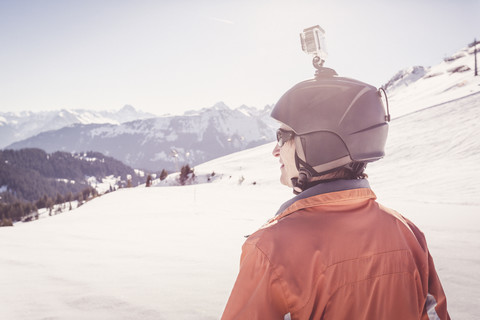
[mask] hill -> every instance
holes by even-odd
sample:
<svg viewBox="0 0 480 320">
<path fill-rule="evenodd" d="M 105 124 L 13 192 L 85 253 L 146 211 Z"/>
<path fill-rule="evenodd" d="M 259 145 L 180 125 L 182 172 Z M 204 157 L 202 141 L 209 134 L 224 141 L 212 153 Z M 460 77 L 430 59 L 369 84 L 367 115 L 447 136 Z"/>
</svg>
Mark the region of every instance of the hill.
<svg viewBox="0 0 480 320">
<path fill-rule="evenodd" d="M 145 181 L 144 174 L 134 170 L 115 159 L 96 152 L 88 152 L 80 154 L 72 154 L 64 152 L 57 152 L 49 154 L 39 149 L 22 149 L 20 150 L 0 150 L 0 205 L 0 218 L 4 216 L 18 222 L 23 214 L 19 213 L 13 214 L 8 214 L 6 205 L 11 205 L 25 203 L 38 203 L 43 198 L 42 206 L 46 205 L 47 199 L 52 199 L 57 203 L 61 203 L 66 198 L 72 201 L 75 194 L 82 193 L 86 188 L 89 192 L 103 192 L 127 186 L 128 180 L 131 185 L 137 185 Z"/>
</svg>

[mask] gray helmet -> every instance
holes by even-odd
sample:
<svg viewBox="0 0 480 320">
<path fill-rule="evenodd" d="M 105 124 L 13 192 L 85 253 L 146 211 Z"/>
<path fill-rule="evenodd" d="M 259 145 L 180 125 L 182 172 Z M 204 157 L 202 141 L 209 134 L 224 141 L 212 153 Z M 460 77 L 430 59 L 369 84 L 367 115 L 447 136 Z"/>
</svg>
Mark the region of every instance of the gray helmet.
<svg viewBox="0 0 480 320">
<path fill-rule="evenodd" d="M 285 93 L 276 104 L 271 114 L 273 118 L 289 126 L 296 134 L 295 139 L 297 167 L 300 173 L 305 173 L 309 176 L 318 176 L 332 171 L 338 168 L 354 164 L 362 163 L 363 169 L 366 163 L 376 161 L 384 156 L 384 148 L 388 132 L 389 115 L 385 112 L 380 91 L 370 85 L 353 79 L 338 77 L 333 70 L 327 69 L 331 71 L 318 74 L 315 79 L 300 82 Z"/>
</svg>

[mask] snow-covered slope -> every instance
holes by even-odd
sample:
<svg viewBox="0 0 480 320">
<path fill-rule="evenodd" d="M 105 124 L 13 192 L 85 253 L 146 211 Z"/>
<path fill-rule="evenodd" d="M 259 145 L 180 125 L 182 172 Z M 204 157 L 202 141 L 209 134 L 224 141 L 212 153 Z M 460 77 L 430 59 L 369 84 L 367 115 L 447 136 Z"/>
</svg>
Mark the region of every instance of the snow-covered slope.
<svg viewBox="0 0 480 320">
<path fill-rule="evenodd" d="M 34 112 L 28 111 L 24 111 L 16 113 L 10 112 L 4 113 L 0 112 L 0 149 L 14 142 L 29 138 L 45 131 L 56 130 L 74 124 L 118 124 L 130 121 L 154 117 L 154 115 L 137 110 L 129 105 L 125 105 L 122 109 L 115 111 L 70 110 L 64 109 L 57 111 Z"/>
<path fill-rule="evenodd" d="M 480 185 L 477 181 L 480 177 L 478 166 L 480 159 L 480 126 L 478 120 L 480 116 L 480 91 L 478 93 L 454 100 L 448 103 L 441 104 L 399 117 L 392 121 L 390 127 L 390 133 L 386 149 L 387 156 L 380 162 L 371 164 L 372 178 L 381 184 L 381 188 L 389 194 L 395 194 L 396 184 L 405 188 L 398 198 L 404 198 L 408 193 L 408 198 L 423 202 L 440 203 L 472 204 L 480 205 Z"/>
<path fill-rule="evenodd" d="M 460 98 L 480 91 L 480 76 L 474 76 L 474 47 L 462 49 L 450 57 L 448 57 L 438 64 L 431 67 L 422 67 L 418 66 L 405 69 L 396 74 L 385 86 L 388 95 L 393 117 L 397 117 L 417 110 Z"/>
<path fill-rule="evenodd" d="M 386 158 L 367 165 L 367 171 L 379 196 L 385 194 L 390 198 L 429 203 L 438 203 L 468 205 L 480 205 L 480 181 L 480 171 L 477 167 L 480 162 L 480 123 L 480 92 L 442 104 L 427 108 L 396 118 L 390 123 L 389 134 L 386 147 Z M 228 155 L 194 167 L 197 183 L 207 183 L 209 177 L 211 181 L 233 184 L 276 186 L 278 182 L 279 163 L 272 164 L 271 153 L 275 144 L 270 144 Z M 177 175 L 172 174 L 163 182 L 158 182 L 160 186 L 174 185 Z M 399 185 L 404 189 L 396 196 Z M 461 190 L 461 192 L 452 192 L 452 190 Z M 212 178 L 211 172 L 216 173 Z"/>
</svg>

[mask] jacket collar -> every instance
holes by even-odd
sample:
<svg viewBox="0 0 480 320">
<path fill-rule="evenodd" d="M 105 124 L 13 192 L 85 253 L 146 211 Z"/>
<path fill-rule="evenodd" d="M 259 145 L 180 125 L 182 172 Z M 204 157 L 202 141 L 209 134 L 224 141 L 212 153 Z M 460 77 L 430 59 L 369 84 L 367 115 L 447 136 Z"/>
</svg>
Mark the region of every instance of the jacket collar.
<svg viewBox="0 0 480 320">
<path fill-rule="evenodd" d="M 365 179 L 355 179 L 351 180 L 337 180 L 329 182 L 323 183 L 318 184 L 304 191 L 298 195 L 283 204 L 277 212 L 275 216 L 279 219 L 279 215 L 284 216 L 290 212 L 298 210 L 302 207 L 301 203 L 306 201 L 302 201 L 302 200 L 317 196 L 334 192 L 357 189 L 367 189 L 365 195 L 371 198 L 376 198 L 374 194 L 370 189 L 369 182 Z M 319 201 L 315 201 L 318 205 Z"/>
</svg>

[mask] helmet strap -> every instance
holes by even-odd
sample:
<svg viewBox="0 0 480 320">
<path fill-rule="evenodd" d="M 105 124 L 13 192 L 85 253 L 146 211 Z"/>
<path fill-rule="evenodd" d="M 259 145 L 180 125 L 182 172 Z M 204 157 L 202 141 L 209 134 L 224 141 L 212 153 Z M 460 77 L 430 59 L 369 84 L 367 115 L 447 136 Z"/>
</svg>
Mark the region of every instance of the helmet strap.
<svg viewBox="0 0 480 320">
<path fill-rule="evenodd" d="M 365 162 L 352 162 L 346 166 L 348 169 L 352 171 L 354 177 L 356 177 L 362 174 L 364 171 L 367 165 L 367 163 Z"/>
<path fill-rule="evenodd" d="M 313 177 L 320 176 L 334 171 L 339 168 L 335 168 L 324 172 L 318 172 L 306 162 L 299 158 L 297 152 L 295 152 L 295 162 L 297 169 L 299 173 L 298 177 L 292 178 L 291 179 L 293 187 L 293 193 L 297 195 L 309 188 L 317 184 L 329 182 L 342 179 L 344 178 L 341 178 L 326 179 L 314 181 L 308 181 Z M 363 172 L 367 164 L 366 162 L 351 162 L 350 164 L 343 166 L 353 172 L 353 176 L 357 176 Z"/>
<path fill-rule="evenodd" d="M 304 161 L 300 159 L 296 151 L 295 152 L 295 162 L 297 169 L 299 172 L 299 176 L 291 179 L 293 187 L 294 194 L 298 194 L 300 193 L 308 188 L 308 182 L 311 177 L 319 175 L 309 164 Z"/>
<path fill-rule="evenodd" d="M 320 175 L 314 168 L 304 161 L 299 157 L 297 152 L 295 150 L 295 162 L 297 170 L 301 173 L 302 171 L 306 173 L 307 174 L 308 174 L 309 179 L 311 177 Z"/>
<path fill-rule="evenodd" d="M 311 176 L 306 170 L 302 170 L 299 172 L 299 176 L 291 179 L 293 187 L 293 193 L 297 195 L 298 194 L 299 194 L 308 188 L 308 181 Z"/>
</svg>

